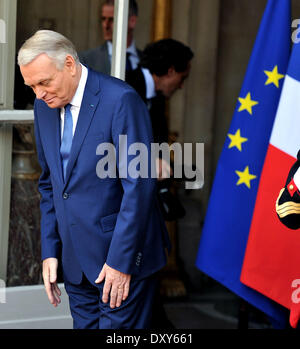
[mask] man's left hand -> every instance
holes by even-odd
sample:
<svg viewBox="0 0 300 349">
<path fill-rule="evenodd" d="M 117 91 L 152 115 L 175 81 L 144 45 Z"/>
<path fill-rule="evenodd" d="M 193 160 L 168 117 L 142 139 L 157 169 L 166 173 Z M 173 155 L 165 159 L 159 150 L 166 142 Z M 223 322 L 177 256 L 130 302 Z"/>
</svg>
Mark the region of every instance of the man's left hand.
<svg viewBox="0 0 300 349">
<path fill-rule="evenodd" d="M 95 283 L 100 284 L 105 278 L 105 284 L 104 282 L 102 301 L 105 303 L 107 303 L 109 299 L 110 294 L 110 306 L 112 309 L 116 307 L 120 307 L 122 302 L 126 300 L 129 294 L 129 290 L 131 275 L 123 273 L 110 267 L 105 263 L 98 277 L 95 281 Z"/>
</svg>

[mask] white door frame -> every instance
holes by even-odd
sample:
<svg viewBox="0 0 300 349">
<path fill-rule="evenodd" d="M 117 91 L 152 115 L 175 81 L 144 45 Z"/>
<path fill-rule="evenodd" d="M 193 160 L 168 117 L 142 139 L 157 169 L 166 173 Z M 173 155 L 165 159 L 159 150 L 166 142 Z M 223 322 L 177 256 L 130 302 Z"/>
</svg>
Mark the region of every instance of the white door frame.
<svg viewBox="0 0 300 349">
<path fill-rule="evenodd" d="M 17 0 L 0 0 L 0 18 L 5 25 L 5 40 L 1 40 L 0 47 L 0 109 L 4 109 L 13 110 L 14 81 L 15 61 L 15 50 Z M 6 281 L 8 246 L 8 237 L 9 230 L 10 208 L 11 182 L 12 137 L 12 124 L 0 123 L 0 223 L 0 279 Z"/>
</svg>

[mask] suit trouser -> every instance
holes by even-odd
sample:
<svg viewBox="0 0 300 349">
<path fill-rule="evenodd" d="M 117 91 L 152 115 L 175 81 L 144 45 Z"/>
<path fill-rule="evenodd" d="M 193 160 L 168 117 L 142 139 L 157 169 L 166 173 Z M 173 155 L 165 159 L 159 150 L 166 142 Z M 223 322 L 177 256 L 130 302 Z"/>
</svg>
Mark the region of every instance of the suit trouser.
<svg viewBox="0 0 300 349">
<path fill-rule="evenodd" d="M 157 279 L 156 274 L 142 280 L 137 281 L 132 279 L 130 285 L 129 297 L 123 302 L 119 308 L 110 309 L 109 302 L 106 304 L 102 303 L 103 282 L 99 285 L 92 285 L 83 274 L 81 285 L 75 285 L 65 281 L 65 288 L 69 297 L 70 308 L 73 319 L 73 325 L 74 329 L 146 329 L 150 327 L 153 301 L 157 285 Z"/>
</svg>

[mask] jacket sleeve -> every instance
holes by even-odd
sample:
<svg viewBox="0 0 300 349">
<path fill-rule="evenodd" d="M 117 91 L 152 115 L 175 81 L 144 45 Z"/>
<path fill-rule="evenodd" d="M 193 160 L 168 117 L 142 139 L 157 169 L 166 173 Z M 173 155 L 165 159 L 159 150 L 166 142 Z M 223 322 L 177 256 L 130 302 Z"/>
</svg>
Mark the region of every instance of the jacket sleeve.
<svg viewBox="0 0 300 349">
<path fill-rule="evenodd" d="M 39 163 L 42 171 L 40 176 L 38 188 L 41 195 L 40 205 L 41 217 L 41 248 L 42 260 L 49 258 L 59 258 L 61 251 L 61 241 L 58 233 L 57 226 L 57 222 L 53 200 L 52 185 L 50 175 L 50 171 L 46 161 L 40 136 L 38 121 L 35 107 L 35 119 L 34 123 L 35 137 L 38 156 Z"/>
<path fill-rule="evenodd" d="M 300 166 L 300 150 L 297 156 L 297 160 L 292 167 L 289 172 L 286 182 L 285 186 L 280 190 L 279 195 L 276 202 L 276 212 L 279 219 L 284 225 L 291 229 L 300 229 L 300 192 L 293 180 L 294 176 L 296 172 Z"/>
<path fill-rule="evenodd" d="M 112 132 L 113 140 L 116 150 L 116 154 L 118 171 L 123 190 L 123 196 L 120 209 L 110 245 L 106 262 L 109 266 L 127 274 L 132 274 L 134 267 L 137 255 L 141 254 L 141 250 L 144 243 L 144 235 L 147 230 L 147 226 L 153 209 L 156 192 L 156 179 L 151 177 L 151 158 L 150 151 L 153 138 L 150 118 L 146 106 L 142 100 L 134 90 L 130 89 L 123 94 L 115 110 L 112 125 Z M 139 168 L 141 176 L 135 175 L 135 171 L 136 165 L 135 160 L 139 155 L 143 160 L 143 168 Z"/>
</svg>

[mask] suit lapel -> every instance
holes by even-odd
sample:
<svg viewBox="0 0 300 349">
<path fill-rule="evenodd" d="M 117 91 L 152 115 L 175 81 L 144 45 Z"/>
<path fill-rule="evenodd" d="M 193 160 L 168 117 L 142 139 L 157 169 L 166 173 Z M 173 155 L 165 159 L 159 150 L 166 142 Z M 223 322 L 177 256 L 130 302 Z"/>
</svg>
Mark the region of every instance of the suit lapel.
<svg viewBox="0 0 300 349">
<path fill-rule="evenodd" d="M 68 182 L 77 158 L 79 154 L 81 147 L 94 115 L 96 109 L 99 102 L 99 98 L 98 94 L 100 90 L 99 87 L 99 80 L 95 74 L 89 70 L 88 77 L 82 102 L 79 114 L 75 132 L 73 140 L 72 145 L 71 151 L 66 173 L 65 186 Z"/>
</svg>

